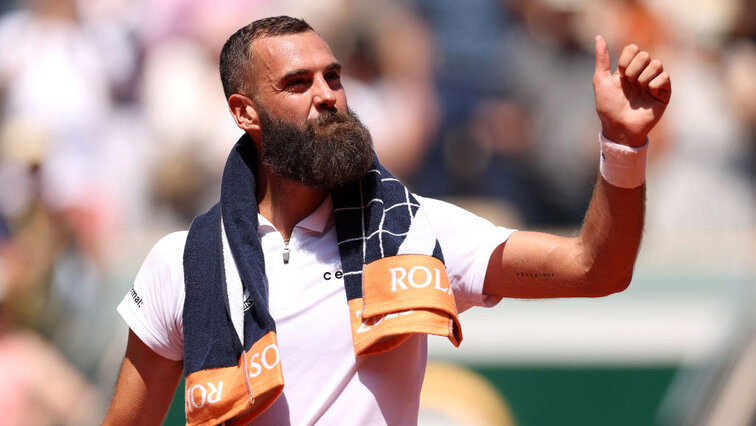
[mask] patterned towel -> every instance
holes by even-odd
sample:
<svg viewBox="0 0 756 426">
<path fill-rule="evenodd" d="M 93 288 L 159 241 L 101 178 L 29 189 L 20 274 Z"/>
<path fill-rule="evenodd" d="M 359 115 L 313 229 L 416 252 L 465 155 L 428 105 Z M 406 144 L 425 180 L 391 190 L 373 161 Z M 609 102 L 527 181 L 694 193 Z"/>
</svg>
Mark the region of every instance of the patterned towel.
<svg viewBox="0 0 756 426">
<path fill-rule="evenodd" d="M 232 149 L 223 172 L 220 202 L 193 221 L 184 250 L 184 265 L 186 297 L 184 307 L 184 371 L 186 378 L 186 411 L 188 424 L 217 424 L 233 419 L 233 423 L 246 424 L 268 408 L 282 392 L 283 380 L 277 343 L 275 323 L 268 310 L 264 258 L 257 232 L 258 226 L 254 171 L 258 160 L 253 142 L 246 134 Z M 363 178 L 332 193 L 337 235 L 347 297 L 350 309 L 355 351 L 358 356 L 382 352 L 398 346 L 412 334 L 421 333 L 445 336 L 457 347 L 462 337 L 452 292 L 443 262 L 441 249 L 418 203 L 405 187 L 374 159 L 372 168 Z M 229 303 L 229 286 L 238 279 L 227 279 L 227 274 L 238 274 L 246 297 L 242 342 L 234 328 Z"/>
<path fill-rule="evenodd" d="M 447 336 L 457 347 L 462 338 L 453 298 L 444 266 L 441 249 L 418 202 L 404 185 L 374 160 L 372 169 L 359 181 L 349 184 L 332 194 L 339 248 L 344 274 L 346 292 L 351 313 L 355 350 L 358 355 L 382 352 L 400 344 L 415 332 Z"/>
</svg>

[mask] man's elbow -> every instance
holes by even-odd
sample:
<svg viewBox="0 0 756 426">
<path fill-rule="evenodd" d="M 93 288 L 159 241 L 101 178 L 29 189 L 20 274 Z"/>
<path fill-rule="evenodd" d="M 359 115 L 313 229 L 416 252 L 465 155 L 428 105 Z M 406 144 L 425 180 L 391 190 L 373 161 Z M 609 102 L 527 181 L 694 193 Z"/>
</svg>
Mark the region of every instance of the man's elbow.
<svg viewBox="0 0 756 426">
<path fill-rule="evenodd" d="M 581 283 L 581 289 L 586 297 L 602 297 L 621 292 L 628 288 L 632 280 L 637 251 L 632 255 L 625 253 L 621 254 L 612 252 L 608 253 L 604 250 L 589 250 L 581 240 L 577 238 L 574 262 L 576 275 Z"/>
<path fill-rule="evenodd" d="M 590 297 L 602 297 L 621 292 L 627 289 L 632 281 L 633 271 L 632 269 L 619 273 L 598 274 L 589 279 Z"/>
</svg>

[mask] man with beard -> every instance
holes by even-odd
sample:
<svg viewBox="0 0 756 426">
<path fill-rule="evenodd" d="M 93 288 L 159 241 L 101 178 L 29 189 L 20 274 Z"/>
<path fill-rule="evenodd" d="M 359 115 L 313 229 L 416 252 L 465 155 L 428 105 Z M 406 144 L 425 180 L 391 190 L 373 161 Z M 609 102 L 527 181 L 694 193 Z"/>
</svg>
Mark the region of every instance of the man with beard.
<svg viewBox="0 0 756 426">
<path fill-rule="evenodd" d="M 239 30 L 226 43 L 221 54 L 221 76 L 231 115 L 244 133 L 225 164 L 220 203 L 194 221 L 189 231 L 167 235 L 153 247 L 118 310 L 130 326 L 128 345 L 106 424 L 161 423 L 183 370 L 186 380 L 185 407 L 188 424 L 372 424 L 416 424 L 427 352 L 427 333 L 445 336 L 456 346 L 463 339 L 457 314 L 473 306 L 494 306 L 501 298 L 596 297 L 624 290 L 630 281 L 643 227 L 646 135 L 662 115 L 671 94 L 671 83 L 660 62 L 631 44 L 622 51 L 617 72 L 611 73 L 607 42 L 597 36 L 594 84 L 597 111 L 602 124 L 600 174 L 580 236 L 572 238 L 498 228 L 473 214 L 437 200 L 414 196 L 373 158 L 369 133 L 349 109 L 340 79 L 341 67 L 325 42 L 303 21 L 287 17 L 261 19 Z"/>
</svg>

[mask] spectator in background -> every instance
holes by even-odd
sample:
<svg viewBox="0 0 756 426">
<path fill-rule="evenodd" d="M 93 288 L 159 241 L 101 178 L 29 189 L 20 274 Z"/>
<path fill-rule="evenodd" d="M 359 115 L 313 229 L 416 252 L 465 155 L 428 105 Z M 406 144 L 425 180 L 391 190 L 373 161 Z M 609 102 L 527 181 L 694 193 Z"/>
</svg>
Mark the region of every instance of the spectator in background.
<svg viewBox="0 0 756 426">
<path fill-rule="evenodd" d="M 528 118 L 524 144 L 526 149 L 521 158 L 525 164 L 523 172 L 530 203 L 522 205 L 527 223 L 572 226 L 579 224 L 588 201 L 595 176 L 595 135 L 599 130 L 598 123 L 591 118 L 594 105 L 590 95 L 590 83 L 583 76 L 593 68 L 591 45 L 586 43 L 578 29 L 581 23 L 581 2 L 542 0 L 512 2 L 518 19 L 511 30 L 512 43 L 517 47 L 511 59 L 515 84 L 512 91 L 512 98 Z"/>
<path fill-rule="evenodd" d="M 37 0 L 25 2 L 27 8 L 4 15 L 0 24 L 0 48 L 4 53 L 0 59 L 0 85 L 3 95 L 4 107 L 2 119 L 6 122 L 17 120 L 32 121 L 48 135 L 41 173 L 44 201 L 53 209 L 67 213 L 84 246 L 96 254 L 97 236 L 106 204 L 102 199 L 107 191 L 98 184 L 102 175 L 102 153 L 104 148 L 100 142 L 110 107 L 110 80 L 105 64 L 109 62 L 86 32 L 79 20 L 78 11 L 73 0 Z"/>
<path fill-rule="evenodd" d="M 750 39 L 745 25 L 738 36 L 731 33 L 737 18 L 753 15 L 746 2 L 702 2 L 699 8 L 684 7 L 678 2 L 657 4 L 652 11 L 660 16 L 669 16 L 668 24 L 672 29 L 660 47 L 669 53 L 669 67 L 674 70 L 680 95 L 669 108 L 669 120 L 665 122 L 668 142 L 662 151 L 655 156 L 650 177 L 655 183 L 649 193 L 648 229 L 674 233 L 720 231 L 734 231 L 746 238 L 751 237 L 739 231 L 756 227 L 756 195 L 754 191 L 753 132 L 753 97 L 756 93 L 756 63 L 752 28 Z M 687 13 L 676 15 L 670 11 L 685 9 Z"/>
<path fill-rule="evenodd" d="M 0 395 L 0 413 L 2 413 L 2 424 L 6 426 L 17 426 L 74 425 L 93 424 L 97 421 L 99 408 L 102 402 L 93 388 L 81 375 L 58 351 L 55 347 L 31 331 L 17 328 L 9 321 L 2 293 L 6 290 L 0 275 L 0 385 L 4 390 Z M 2 247 L 0 247 L 0 261 L 2 261 Z"/>
<path fill-rule="evenodd" d="M 118 193 L 110 178 L 115 163 L 109 155 L 109 126 L 113 111 L 113 89 L 131 75 L 130 52 L 123 39 L 109 37 L 122 28 L 113 27 L 106 31 L 86 20 L 75 0 L 30 0 L 19 3 L 24 7 L 0 16 L 0 94 L 3 108 L 0 114 L 0 210 L 7 219 L 11 230 L 7 280 L 7 307 L 44 336 L 54 341 L 80 369 L 91 372 L 99 361 L 99 352 L 93 349 L 102 346 L 86 325 L 98 310 L 104 288 L 105 243 L 114 240 Z"/>
<path fill-rule="evenodd" d="M 441 126 L 436 133 L 423 166 L 409 178 L 410 186 L 419 192 L 436 197 L 465 195 L 480 196 L 492 196 L 516 202 L 520 199 L 519 164 L 513 160 L 521 149 L 517 133 L 519 116 L 508 102 L 512 86 L 512 71 L 509 65 L 513 53 L 511 41 L 508 35 L 509 11 L 503 3 L 490 0 L 478 0 L 467 2 L 414 0 L 410 3 L 427 23 L 433 34 L 433 69 L 440 105 Z M 501 127 L 508 129 L 495 135 L 497 146 L 487 142 L 486 132 Z M 507 123 L 500 127 L 490 126 L 492 122 Z M 474 129 L 474 124 L 480 124 L 479 129 Z"/>
<path fill-rule="evenodd" d="M 590 96 L 590 82 L 582 77 L 593 68 L 591 40 L 584 42 L 577 30 L 580 13 L 579 2 L 527 1 L 498 2 L 479 0 L 469 3 L 419 1 L 414 2 L 436 33 L 435 71 L 442 105 L 443 125 L 423 169 L 412 180 L 418 191 L 439 196 L 485 196 L 503 200 L 516 207 L 526 225 L 579 225 L 586 207 L 595 175 L 594 140 L 599 126 L 592 118 L 593 102 Z"/>
</svg>

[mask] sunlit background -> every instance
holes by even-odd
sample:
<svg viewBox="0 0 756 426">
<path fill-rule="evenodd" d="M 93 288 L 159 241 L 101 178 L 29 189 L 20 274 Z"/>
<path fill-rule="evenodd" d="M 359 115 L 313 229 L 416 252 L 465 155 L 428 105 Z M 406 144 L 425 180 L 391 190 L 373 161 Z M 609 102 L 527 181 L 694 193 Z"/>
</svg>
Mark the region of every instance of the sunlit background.
<svg viewBox="0 0 756 426">
<path fill-rule="evenodd" d="M 257 18 L 283 13 L 306 18 L 329 43 L 344 66 L 348 103 L 371 129 L 381 161 L 419 194 L 451 200 L 505 227 L 574 234 L 582 219 L 597 171 L 597 121 L 592 100 L 593 35 L 607 38 L 615 62 L 623 45 L 634 42 L 663 60 L 673 82 L 672 103 L 651 138 L 646 232 L 633 283 L 624 293 L 600 299 L 531 301 L 504 300 L 494 309 L 474 309 L 461 316 L 466 341 L 458 350 L 433 337 L 420 424 L 613 425 L 747 425 L 756 423 L 756 136 L 756 3 L 751 0 L 396 0 L 392 1 L 136 0 L 0 0 L 0 425 L 99 424 L 106 409 L 125 348 L 127 328 L 115 311 L 151 245 L 168 232 L 188 228 L 192 217 L 216 200 L 225 156 L 240 134 L 227 112 L 216 67 L 223 42 L 233 31 Z M 184 423 L 181 392 L 165 423 Z"/>
</svg>

